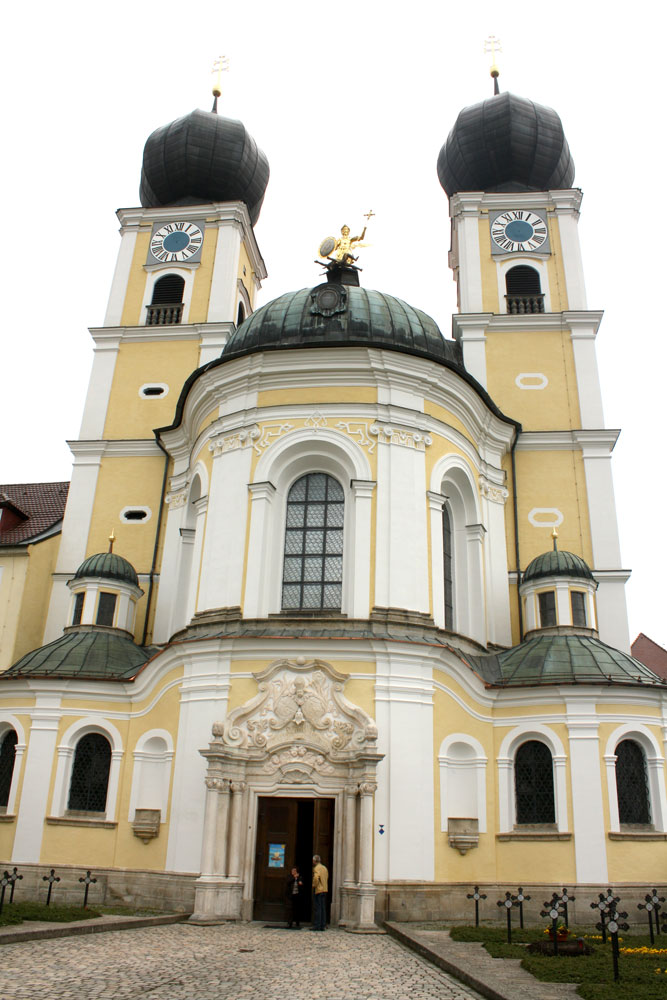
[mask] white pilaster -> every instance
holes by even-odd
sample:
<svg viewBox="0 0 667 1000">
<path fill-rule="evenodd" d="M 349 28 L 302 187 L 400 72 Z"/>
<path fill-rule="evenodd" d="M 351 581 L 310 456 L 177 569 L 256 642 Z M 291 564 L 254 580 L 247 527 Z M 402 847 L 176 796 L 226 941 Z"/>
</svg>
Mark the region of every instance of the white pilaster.
<svg viewBox="0 0 667 1000">
<path fill-rule="evenodd" d="M 573 351 L 582 429 L 599 429 L 604 427 L 604 419 L 599 376 L 595 346 L 595 339 L 603 314 L 599 312 L 567 312 L 562 315 L 570 330 L 570 335 Z"/>
<path fill-rule="evenodd" d="M 121 236 L 121 242 L 104 321 L 104 326 L 120 326 L 132 261 L 136 244 L 137 226 L 130 228 L 123 228 Z"/>
<path fill-rule="evenodd" d="M 486 389 L 487 385 L 486 342 L 486 330 L 492 318 L 492 313 L 471 315 L 454 314 L 452 318 L 452 336 L 462 345 L 464 366 L 469 373 Z"/>
<path fill-rule="evenodd" d="M 250 448 L 245 447 L 221 453 L 214 458 L 210 486 L 206 539 L 201 566 L 201 575 L 197 610 L 201 611 L 210 608 L 241 606 L 248 505 L 247 484 L 250 478 L 251 454 Z"/>
<path fill-rule="evenodd" d="M 242 238 L 241 224 L 234 221 L 223 220 L 218 223 L 217 242 L 207 318 L 207 322 L 235 322 L 234 310 L 237 292 L 237 279 L 239 264 L 239 256 Z"/>
<path fill-rule="evenodd" d="M 587 883 L 604 883 L 608 880 L 606 845 L 600 769 L 599 739 L 598 732 L 599 724 L 594 700 L 567 699 L 566 703 L 570 758 L 570 771 L 573 813 L 573 827 L 577 881 Z"/>
<path fill-rule="evenodd" d="M 487 530 L 484 547 L 486 581 L 487 629 L 487 641 L 510 647 L 511 641 L 510 598 L 508 580 L 507 546 L 505 535 L 505 505 L 509 492 L 503 487 L 484 480 L 481 484 L 483 520 Z"/>
<path fill-rule="evenodd" d="M 370 611 L 370 591 L 371 569 L 370 563 L 372 494 L 376 485 L 375 481 L 352 480 L 351 484 L 354 506 L 354 536 L 353 599 L 354 603 L 352 613 L 354 618 L 367 618 Z"/>
<path fill-rule="evenodd" d="M 231 782 L 227 779 L 222 779 L 218 788 L 218 798 L 217 821 L 214 831 L 213 840 L 213 875 L 226 875 L 229 852 L 229 819 L 231 791 Z M 205 829 L 205 838 L 208 833 Z"/>
<path fill-rule="evenodd" d="M 431 611 L 436 627 L 445 628 L 444 596 L 444 562 L 443 539 L 443 518 L 442 511 L 447 498 L 445 495 L 432 491 L 427 491 L 426 495 L 430 521 L 431 573 L 432 605 Z"/>
<path fill-rule="evenodd" d="M 587 306 L 583 264 L 578 231 L 579 209 L 582 195 L 580 191 L 566 189 L 562 191 L 553 191 L 548 194 L 555 207 L 555 213 L 558 219 L 561 248 L 561 257 L 565 274 L 568 305 L 569 309 L 585 310 Z"/>
<path fill-rule="evenodd" d="M 484 196 L 482 192 L 462 192 L 454 195 L 450 200 L 450 212 L 456 232 L 456 245 L 458 272 L 459 312 L 464 313 L 479 313 L 482 309 L 482 291 L 481 258 L 479 235 L 479 218 L 481 203 Z"/>
<path fill-rule="evenodd" d="M 265 571 L 265 558 L 269 543 L 270 508 L 277 489 L 269 482 L 250 483 L 247 488 L 251 498 L 250 532 L 247 567 L 246 585 L 243 608 L 245 618 L 265 617 L 268 612 L 268 606 L 270 582 Z"/>
<path fill-rule="evenodd" d="M 49 788 L 51 777 L 51 763 L 54 758 L 61 714 L 61 695 L 38 694 L 35 707 L 31 713 L 31 725 L 20 804 L 17 819 L 12 858 L 13 863 L 39 862 L 40 858 L 44 821 L 47 811 Z"/>
<path fill-rule="evenodd" d="M 479 598 L 485 594 L 484 581 L 484 537 L 487 529 L 481 524 L 472 524 L 465 527 L 467 551 L 467 565 L 468 569 L 467 580 L 468 628 L 467 634 L 481 643 L 486 643 L 486 635 L 487 631 L 485 602 Z"/>
<path fill-rule="evenodd" d="M 232 793 L 228 860 L 227 873 L 230 878 L 240 879 L 242 867 L 241 858 L 241 848 L 244 832 L 242 828 L 245 803 L 246 781 L 231 781 L 231 795 Z"/>
<path fill-rule="evenodd" d="M 83 414 L 79 436 L 81 440 L 93 441 L 104 437 L 104 427 L 121 337 L 117 336 L 96 337 L 92 369 Z"/>
</svg>

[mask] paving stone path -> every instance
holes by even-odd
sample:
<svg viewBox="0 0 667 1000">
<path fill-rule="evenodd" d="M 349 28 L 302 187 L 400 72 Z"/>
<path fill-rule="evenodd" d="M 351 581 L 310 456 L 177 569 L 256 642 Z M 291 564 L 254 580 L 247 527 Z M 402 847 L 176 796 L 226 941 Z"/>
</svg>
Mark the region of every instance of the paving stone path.
<svg viewBox="0 0 667 1000">
<path fill-rule="evenodd" d="M 260 924 L 228 924 L 212 927 L 177 925 L 4 945 L 0 954 L 0 1000 L 174 1000 L 384 1000 L 481 1000 L 480 996 L 385 935 L 357 935 L 329 929 L 324 934 L 264 927 Z"/>
</svg>

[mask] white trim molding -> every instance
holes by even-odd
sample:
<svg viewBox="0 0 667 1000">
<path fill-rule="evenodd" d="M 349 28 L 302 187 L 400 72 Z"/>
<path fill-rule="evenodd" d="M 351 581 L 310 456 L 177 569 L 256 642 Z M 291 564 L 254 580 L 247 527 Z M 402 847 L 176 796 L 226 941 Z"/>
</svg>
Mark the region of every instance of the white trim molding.
<svg viewBox="0 0 667 1000">
<path fill-rule="evenodd" d="M 497 759 L 499 794 L 499 833 L 513 832 L 516 824 L 516 804 L 514 774 L 515 755 L 521 745 L 531 740 L 544 743 L 552 755 L 554 779 L 554 805 L 557 831 L 561 833 L 568 832 L 567 789 L 566 774 L 567 758 L 563 744 L 558 736 L 551 728 L 528 719 L 525 724 L 516 727 L 506 735 L 501 744 Z"/>
<path fill-rule="evenodd" d="M 73 723 L 63 735 L 61 743 L 57 746 L 57 762 L 51 810 L 51 815 L 61 817 L 66 814 L 73 762 L 76 747 L 80 739 L 90 733 L 97 733 L 108 739 L 111 745 L 111 756 L 105 813 L 105 821 L 115 821 L 121 763 L 123 755 L 122 739 L 116 726 L 108 720 L 94 716 L 88 716 Z"/>
</svg>

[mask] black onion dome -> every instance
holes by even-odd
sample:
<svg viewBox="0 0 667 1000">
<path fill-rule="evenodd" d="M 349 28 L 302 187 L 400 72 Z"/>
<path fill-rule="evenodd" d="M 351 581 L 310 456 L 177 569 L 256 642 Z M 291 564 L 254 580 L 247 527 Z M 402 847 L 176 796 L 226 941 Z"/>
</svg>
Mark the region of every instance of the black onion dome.
<svg viewBox="0 0 667 1000">
<path fill-rule="evenodd" d="M 124 558 L 114 553 L 107 552 L 92 555 L 85 559 L 74 575 L 73 580 L 77 580 L 91 577 L 113 579 L 125 583 L 129 583 L 139 586 L 138 576 L 133 566 Z"/>
<path fill-rule="evenodd" d="M 574 180 L 574 165 L 559 116 L 554 110 L 506 92 L 462 110 L 439 155 L 437 167 L 439 181 L 449 197 L 459 191 L 509 192 L 554 190 L 571 187 Z"/>
<path fill-rule="evenodd" d="M 215 113 L 196 110 L 190 114 L 158 129 L 149 136 L 144 149 L 140 191 L 141 204 L 148 208 L 232 201 L 238 200 L 246 203 L 253 226 L 258 219 L 269 176 L 268 160 L 240 121 L 224 118 Z"/>
<path fill-rule="evenodd" d="M 560 576 L 577 577 L 593 581 L 594 577 L 590 568 L 583 558 L 576 554 L 566 551 L 552 550 L 539 555 L 531 561 L 523 574 L 522 581 L 526 582 L 546 577 Z"/>
<path fill-rule="evenodd" d="M 463 368 L 462 356 L 457 342 L 445 340 L 434 320 L 425 313 L 390 295 L 356 286 L 327 282 L 317 286 L 284 294 L 251 314 L 229 338 L 221 357 L 227 360 L 259 351 L 302 348 L 359 346 L 384 348 L 421 356 Z"/>
</svg>

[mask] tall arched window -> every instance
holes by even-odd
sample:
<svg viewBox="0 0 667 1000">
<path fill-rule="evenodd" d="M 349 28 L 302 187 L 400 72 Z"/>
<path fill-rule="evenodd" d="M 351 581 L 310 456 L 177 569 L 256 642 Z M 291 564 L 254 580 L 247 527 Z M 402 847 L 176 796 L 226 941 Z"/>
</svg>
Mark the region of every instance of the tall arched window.
<svg viewBox="0 0 667 1000">
<path fill-rule="evenodd" d="M 650 797 L 645 755 L 641 746 L 635 740 L 627 739 L 620 742 L 616 749 L 616 780 L 618 801 L 619 823 L 624 824 L 651 824 Z"/>
<path fill-rule="evenodd" d="M 311 610 L 315 609 L 340 610 L 342 599 L 343 532 L 344 516 L 344 493 L 341 485 L 332 477 L 323 473 L 312 473 L 298 479 L 291 487 L 287 500 L 282 599 L 282 610 Z"/>
<path fill-rule="evenodd" d="M 183 303 L 184 279 L 177 274 L 167 274 L 156 281 L 154 286 L 151 304 L 147 307 L 147 316 L 146 325 L 168 325 L 180 323 L 182 315 Z"/>
<path fill-rule="evenodd" d="M 552 756 L 548 747 L 542 741 L 530 740 L 521 745 L 516 752 L 514 768 L 515 776 L 516 824 L 555 824 L 554 788 Z"/>
<path fill-rule="evenodd" d="M 111 759 L 111 746 L 106 737 L 98 733 L 88 733 L 79 740 L 76 747 L 72 769 L 68 802 L 69 811 L 105 812 Z"/>
<path fill-rule="evenodd" d="M 525 265 L 518 265 L 509 269 L 506 275 L 506 293 L 507 312 L 511 314 L 528 314 L 544 312 L 544 297 L 541 291 L 540 278 L 538 272 L 532 267 Z"/>
<path fill-rule="evenodd" d="M 15 750 L 18 740 L 17 734 L 13 729 L 9 729 L 0 740 L 0 810 L 6 810 L 8 804 L 13 774 L 15 759 Z"/>
<path fill-rule="evenodd" d="M 454 630 L 454 567 L 452 521 L 448 503 L 445 503 L 442 510 L 443 524 L 443 557 L 444 579 L 444 597 L 445 629 Z"/>
<path fill-rule="evenodd" d="M 237 315 L 237 326 L 241 325 L 245 318 L 245 310 L 243 302 L 239 302 L 238 306 Z"/>
</svg>

